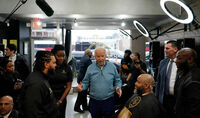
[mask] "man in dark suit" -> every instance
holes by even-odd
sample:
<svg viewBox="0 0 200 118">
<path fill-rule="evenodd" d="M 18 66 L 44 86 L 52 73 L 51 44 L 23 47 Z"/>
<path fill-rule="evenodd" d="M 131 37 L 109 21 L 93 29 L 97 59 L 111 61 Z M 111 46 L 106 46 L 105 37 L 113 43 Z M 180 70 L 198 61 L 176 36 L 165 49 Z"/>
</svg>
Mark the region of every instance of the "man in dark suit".
<svg viewBox="0 0 200 118">
<path fill-rule="evenodd" d="M 175 106 L 176 114 L 176 118 L 200 118 L 200 111 L 199 113 L 200 105 L 200 77 L 199 79 L 200 68 L 196 66 L 198 65 L 196 64 L 197 56 L 197 52 L 190 48 L 183 48 L 178 52 L 177 57 L 176 64 L 178 69 L 177 73 L 179 77 L 179 85 L 177 91 L 176 108 Z"/>
<path fill-rule="evenodd" d="M 19 114 L 18 111 L 14 110 L 13 107 L 14 106 L 13 99 L 11 96 L 4 96 L 0 98 L 0 118 L 19 118 Z"/>
<path fill-rule="evenodd" d="M 174 118 L 174 107 L 175 103 L 174 90 L 175 82 L 177 78 L 177 68 L 175 62 L 176 58 L 176 54 L 178 51 L 178 49 L 177 42 L 172 40 L 166 43 L 164 51 L 165 51 L 166 57 L 165 59 L 161 60 L 161 61 L 158 68 L 157 81 L 155 91 L 155 93 L 160 102 L 161 102 L 167 111 L 169 118 Z"/>
<path fill-rule="evenodd" d="M 15 69 L 18 73 L 19 72 L 20 75 L 22 80 L 24 81 L 26 79 L 30 72 L 29 68 L 27 64 L 27 62 L 21 55 L 17 54 L 16 53 L 17 47 L 13 44 L 8 44 L 6 48 L 5 54 L 5 58 L 7 58 L 12 61 L 15 67 Z"/>
<path fill-rule="evenodd" d="M 87 69 L 90 64 L 92 64 L 92 61 L 89 59 L 92 57 L 92 53 L 90 49 L 86 49 L 88 50 L 85 50 L 85 53 L 83 57 L 81 58 L 80 63 L 80 68 L 77 79 L 77 83 L 80 84 L 80 81 L 81 83 L 85 75 Z M 89 109 L 88 108 L 87 103 L 87 90 L 83 90 L 85 91 L 78 92 L 77 100 L 76 100 L 74 108 L 74 111 L 82 113 L 84 109 L 85 110 Z M 82 105 L 83 110 L 80 109 L 80 106 Z"/>
</svg>

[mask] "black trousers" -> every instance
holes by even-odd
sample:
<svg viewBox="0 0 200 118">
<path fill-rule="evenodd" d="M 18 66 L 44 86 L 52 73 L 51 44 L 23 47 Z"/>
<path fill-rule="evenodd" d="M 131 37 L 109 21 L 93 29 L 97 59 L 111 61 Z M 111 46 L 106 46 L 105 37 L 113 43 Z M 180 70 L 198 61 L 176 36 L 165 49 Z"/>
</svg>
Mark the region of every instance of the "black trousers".
<svg viewBox="0 0 200 118">
<path fill-rule="evenodd" d="M 74 109 L 80 109 L 81 104 L 83 109 L 83 110 L 87 109 L 87 90 L 83 90 L 85 91 L 78 92 L 78 94 L 75 104 Z"/>
<path fill-rule="evenodd" d="M 67 105 L 67 100 L 65 98 L 60 105 L 60 106 L 58 109 L 59 114 L 58 112 L 58 118 L 65 118 L 66 107 Z"/>
<path fill-rule="evenodd" d="M 175 118 L 175 110 L 174 106 L 175 108 L 175 103 L 176 101 L 174 95 L 164 95 L 163 101 L 163 105 L 167 112 L 167 117 L 165 118 Z"/>
</svg>

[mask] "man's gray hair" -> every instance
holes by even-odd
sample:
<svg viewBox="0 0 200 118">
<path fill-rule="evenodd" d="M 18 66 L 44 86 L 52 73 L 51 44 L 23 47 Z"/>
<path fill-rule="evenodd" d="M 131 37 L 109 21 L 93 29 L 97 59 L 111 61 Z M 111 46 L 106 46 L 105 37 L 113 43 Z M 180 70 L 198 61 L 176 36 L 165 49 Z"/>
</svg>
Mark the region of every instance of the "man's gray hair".
<svg viewBox="0 0 200 118">
<path fill-rule="evenodd" d="M 101 47 L 97 47 L 96 49 L 95 47 L 95 54 L 96 56 L 96 51 L 103 50 L 105 53 L 106 55 L 106 51 L 105 48 Z"/>
</svg>

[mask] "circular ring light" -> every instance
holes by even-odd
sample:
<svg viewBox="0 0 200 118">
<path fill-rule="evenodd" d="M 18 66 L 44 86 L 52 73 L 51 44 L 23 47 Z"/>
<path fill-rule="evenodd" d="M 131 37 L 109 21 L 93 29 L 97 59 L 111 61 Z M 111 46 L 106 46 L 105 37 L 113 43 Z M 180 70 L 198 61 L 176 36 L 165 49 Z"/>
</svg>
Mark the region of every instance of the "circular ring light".
<svg viewBox="0 0 200 118">
<path fill-rule="evenodd" d="M 163 10 L 169 17 L 178 22 L 184 24 L 188 24 L 192 22 L 194 18 L 193 14 L 190 8 L 182 2 L 178 0 L 160 0 L 160 5 Z M 173 16 L 166 7 L 166 2 L 173 2 L 181 6 L 182 8 L 183 6 L 183 9 L 187 12 L 188 16 L 188 18 L 181 20 L 183 19 L 179 19 Z"/>
<path fill-rule="evenodd" d="M 145 27 L 139 22 L 135 20 L 134 19 L 133 23 L 135 27 L 136 27 L 138 31 L 146 37 L 149 37 L 149 33 Z M 137 26 L 139 25 L 144 31 L 144 32 L 140 30 L 141 29 Z"/>
</svg>

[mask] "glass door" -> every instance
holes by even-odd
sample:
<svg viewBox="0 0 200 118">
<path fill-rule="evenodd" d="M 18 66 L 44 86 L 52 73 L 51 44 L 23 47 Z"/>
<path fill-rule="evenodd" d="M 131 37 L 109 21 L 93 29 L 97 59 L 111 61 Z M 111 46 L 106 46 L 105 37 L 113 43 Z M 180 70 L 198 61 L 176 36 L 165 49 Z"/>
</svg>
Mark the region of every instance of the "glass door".
<svg viewBox="0 0 200 118">
<path fill-rule="evenodd" d="M 31 58 L 32 56 L 31 63 L 33 64 L 35 60 L 35 56 L 37 52 L 38 51 L 42 50 L 47 51 L 51 51 L 51 50 L 54 46 L 56 44 L 56 40 L 54 39 L 45 39 L 47 40 L 41 39 L 32 39 L 31 42 L 32 46 L 31 44 L 32 50 L 31 49 L 32 53 Z M 32 68 L 33 70 L 33 66 L 32 64 Z"/>
</svg>

